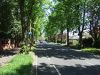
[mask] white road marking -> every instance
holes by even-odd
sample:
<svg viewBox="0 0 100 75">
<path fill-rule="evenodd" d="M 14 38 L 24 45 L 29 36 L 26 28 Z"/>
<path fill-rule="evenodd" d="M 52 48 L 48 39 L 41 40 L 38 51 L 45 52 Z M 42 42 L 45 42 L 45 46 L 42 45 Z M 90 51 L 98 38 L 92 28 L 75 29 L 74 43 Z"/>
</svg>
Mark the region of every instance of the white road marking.
<svg viewBox="0 0 100 75">
<path fill-rule="evenodd" d="M 51 68 L 51 66 L 54 67 L 54 68 L 58 74 L 59 75 L 61 75 L 60 71 L 58 70 L 56 66 L 52 64 L 53 65 L 49 65 Z M 48 55 L 47 57 L 50 62 L 52 62 L 51 59 L 51 57 L 50 59 Z"/>
<path fill-rule="evenodd" d="M 60 71 L 59 71 L 55 65 L 52 65 L 56 71 L 57 71 L 58 75 L 61 75 Z"/>
<path fill-rule="evenodd" d="M 55 65 L 51 65 L 51 64 L 48 66 L 53 67 L 54 67 L 54 68 L 58 74 L 59 75 L 61 75 L 60 71 L 59 71 Z M 36 75 L 37 75 L 37 65 L 38 67 L 37 61 L 38 57 L 36 56 L 35 60 L 36 58 L 36 64 L 35 62 L 36 68 Z M 51 58 L 50 59 L 46 52 L 45 51 L 45 53 L 47 58 L 52 64 Z"/>
</svg>

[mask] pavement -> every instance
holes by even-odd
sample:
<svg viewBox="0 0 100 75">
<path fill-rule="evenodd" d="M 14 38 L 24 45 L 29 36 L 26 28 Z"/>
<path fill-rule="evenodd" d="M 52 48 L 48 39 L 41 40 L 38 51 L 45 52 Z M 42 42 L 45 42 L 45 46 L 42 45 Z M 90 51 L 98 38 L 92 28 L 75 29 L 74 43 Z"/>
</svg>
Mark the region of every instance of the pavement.
<svg viewBox="0 0 100 75">
<path fill-rule="evenodd" d="M 37 50 L 35 54 L 36 54 L 36 62 L 33 67 L 34 67 L 34 75 L 100 75 L 100 56 L 89 53 L 83 52 L 79 50 L 71 49 L 60 45 L 52 44 L 43 44 L 41 45 L 37 45 Z"/>
</svg>

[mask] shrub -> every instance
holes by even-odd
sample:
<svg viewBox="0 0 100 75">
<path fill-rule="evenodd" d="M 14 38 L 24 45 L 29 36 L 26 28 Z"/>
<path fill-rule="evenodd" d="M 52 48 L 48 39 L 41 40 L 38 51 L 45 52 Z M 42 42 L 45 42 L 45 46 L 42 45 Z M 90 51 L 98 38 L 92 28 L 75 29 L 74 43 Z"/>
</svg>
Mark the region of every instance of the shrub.
<svg viewBox="0 0 100 75">
<path fill-rule="evenodd" d="M 100 39 L 97 39 L 94 43 L 94 47 L 99 48 L 100 48 Z"/>
<path fill-rule="evenodd" d="M 21 43 L 21 46 L 20 53 L 24 53 L 27 54 L 31 51 L 34 51 L 35 49 L 36 48 L 32 45 L 23 43 L 22 45 Z"/>
<path fill-rule="evenodd" d="M 78 42 L 76 45 L 69 46 L 72 48 L 76 49 L 80 49 L 80 46 Z"/>
<path fill-rule="evenodd" d="M 93 45 L 93 39 L 91 38 L 86 38 L 82 40 L 83 47 L 92 47 Z"/>
</svg>

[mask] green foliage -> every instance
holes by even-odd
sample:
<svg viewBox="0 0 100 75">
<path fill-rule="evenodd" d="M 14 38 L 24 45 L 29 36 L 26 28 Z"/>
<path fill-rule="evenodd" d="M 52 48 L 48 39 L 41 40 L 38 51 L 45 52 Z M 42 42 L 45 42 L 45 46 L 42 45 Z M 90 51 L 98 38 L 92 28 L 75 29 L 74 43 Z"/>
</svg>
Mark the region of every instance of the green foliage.
<svg viewBox="0 0 100 75">
<path fill-rule="evenodd" d="M 85 51 L 93 51 L 97 49 L 95 48 L 85 48 L 81 50 Z"/>
<path fill-rule="evenodd" d="M 52 8 L 51 13 L 48 18 L 49 19 L 48 23 L 45 27 L 46 35 L 48 37 L 54 37 L 59 34 L 61 34 L 62 35 L 64 30 L 67 30 L 69 32 L 73 30 L 78 28 L 80 24 L 80 15 L 81 17 L 80 12 L 81 11 L 79 5 L 80 7 L 80 1 L 74 0 L 56 0 L 59 2 L 56 2 L 54 7 Z M 69 33 L 68 34 L 69 36 Z"/>
<path fill-rule="evenodd" d="M 21 45 L 20 53 L 28 54 L 30 51 L 35 51 L 35 47 L 31 44 L 27 44 L 23 43 Z"/>
<path fill-rule="evenodd" d="M 11 14 L 12 10 L 11 9 L 11 4 L 10 0 L 7 1 L 5 0 L 6 1 L 2 0 L 0 2 L 0 10 L 1 8 L 0 13 L 0 33 L 1 37 L 0 35 L 1 38 L 5 36 L 5 37 L 9 36 L 7 37 L 11 36 L 9 34 L 11 33 L 11 29 L 13 22 L 12 12 Z"/>
<path fill-rule="evenodd" d="M 19 19 L 20 17 L 19 13 L 18 2 L 15 0 L 10 1 L 12 0 L 4 0 L 6 1 L 2 0 L 0 2 L 0 10 L 1 8 L 0 13 L 0 18 L 1 16 L 0 21 L 0 38 L 13 38 L 18 37 L 16 38 L 21 37 L 21 24 Z"/>
<path fill-rule="evenodd" d="M 99 27 L 100 13 L 99 15 L 100 9 L 100 3 L 99 5 L 100 1 L 98 0 L 90 0 L 90 2 L 88 4 L 88 11 L 90 14 L 88 18 L 88 20 L 90 23 L 89 27 L 90 25 L 90 34 L 94 40 L 94 47 L 98 47 L 99 49 L 99 43 L 100 45 L 99 41 L 100 43 L 99 38 L 100 36 L 98 32 L 96 31 L 98 31 L 97 27 Z"/>
<path fill-rule="evenodd" d="M 79 44 L 78 42 L 76 45 L 69 46 L 72 48 L 75 49 L 80 49 Z"/>
<path fill-rule="evenodd" d="M 9 38 L 15 38 L 15 39 L 17 38 L 18 40 L 19 36 L 22 40 L 21 36 L 22 38 L 22 36 L 25 37 L 25 34 L 30 31 L 32 31 L 34 36 L 36 36 L 36 38 L 40 36 L 43 32 L 44 20 L 45 12 L 48 7 L 48 4 L 50 4 L 50 1 L 44 0 L 6 0 L 8 1 L 1 0 L 0 3 L 0 10 L 1 8 L 0 13 L 0 37 L 8 37 L 9 35 Z"/>
<path fill-rule="evenodd" d="M 79 34 L 80 38 L 82 38 L 81 36 L 83 32 L 83 31 L 86 27 L 90 27 L 90 31 L 93 33 L 91 35 L 95 42 L 95 47 L 98 46 L 99 42 L 95 40 L 100 37 L 100 33 L 99 35 L 92 30 L 93 28 L 99 25 L 100 16 L 99 11 L 100 13 L 100 1 L 98 0 L 1 0 L 0 3 L 0 37 L 2 37 L 18 39 L 20 38 L 23 40 L 26 40 L 21 38 L 23 35 L 25 37 L 29 37 L 25 34 L 28 32 L 33 32 L 32 37 L 32 38 L 37 39 L 44 34 L 47 36 L 45 37 L 54 37 L 59 34 L 63 34 L 64 29 L 65 30 L 68 30 L 69 32 L 75 30 L 79 30 Z M 23 46 L 23 48 L 27 48 L 28 50 L 27 46 Z M 87 17 L 86 15 L 87 13 Z M 95 19 L 96 18 L 98 19 Z"/>
<path fill-rule="evenodd" d="M 32 62 L 33 61 L 30 55 L 19 54 L 17 55 L 6 65 L 2 67 L 0 67 L 0 75 L 30 75 L 31 74 L 30 70 L 31 72 Z"/>
<path fill-rule="evenodd" d="M 39 0 L 37 1 L 36 2 L 34 8 L 35 11 L 33 13 L 35 17 L 34 26 L 34 34 L 36 39 L 37 37 L 37 39 L 41 36 L 42 36 L 44 32 L 44 28 L 47 23 L 47 14 L 48 10 L 51 5 L 51 2 L 48 0 Z"/>
<path fill-rule="evenodd" d="M 95 48 L 85 48 L 81 50 L 85 51 L 83 52 L 87 52 L 96 54 L 100 55 L 100 50 L 98 50 Z"/>
<path fill-rule="evenodd" d="M 91 38 L 85 38 L 85 40 L 84 38 L 82 42 L 83 46 L 84 47 L 92 47 L 93 45 L 93 39 Z"/>
<path fill-rule="evenodd" d="M 94 43 L 94 47 L 99 48 L 100 48 L 100 39 L 97 39 Z"/>
</svg>

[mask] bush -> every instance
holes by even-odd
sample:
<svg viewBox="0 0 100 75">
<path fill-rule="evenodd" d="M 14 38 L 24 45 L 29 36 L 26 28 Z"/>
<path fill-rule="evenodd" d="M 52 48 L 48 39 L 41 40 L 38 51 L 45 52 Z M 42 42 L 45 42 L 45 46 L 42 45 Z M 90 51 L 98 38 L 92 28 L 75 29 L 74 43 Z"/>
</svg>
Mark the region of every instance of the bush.
<svg viewBox="0 0 100 75">
<path fill-rule="evenodd" d="M 91 38 L 86 38 L 82 40 L 83 47 L 92 47 L 93 45 L 93 39 Z"/>
<path fill-rule="evenodd" d="M 100 39 L 97 39 L 94 43 L 94 47 L 99 48 L 100 48 Z"/>
<path fill-rule="evenodd" d="M 78 42 L 77 44 L 69 47 L 76 49 L 80 49 L 80 46 Z"/>
<path fill-rule="evenodd" d="M 35 49 L 35 47 L 29 44 L 22 43 L 21 46 L 20 53 L 24 53 L 27 54 L 31 51 L 34 51 Z"/>
<path fill-rule="evenodd" d="M 61 41 L 61 40 L 57 40 L 57 43 L 61 43 L 65 43 L 67 42 L 63 40 L 62 42 Z"/>
</svg>

